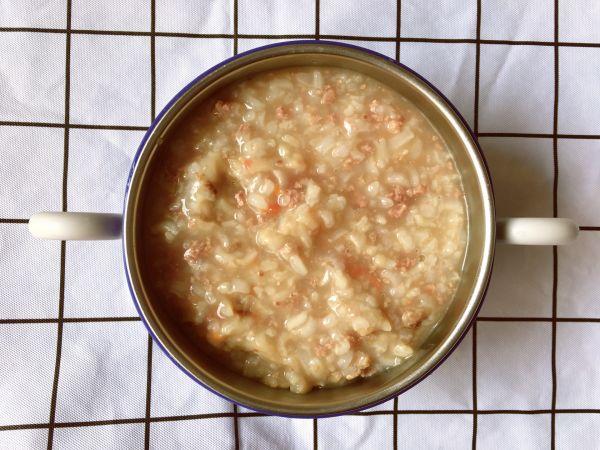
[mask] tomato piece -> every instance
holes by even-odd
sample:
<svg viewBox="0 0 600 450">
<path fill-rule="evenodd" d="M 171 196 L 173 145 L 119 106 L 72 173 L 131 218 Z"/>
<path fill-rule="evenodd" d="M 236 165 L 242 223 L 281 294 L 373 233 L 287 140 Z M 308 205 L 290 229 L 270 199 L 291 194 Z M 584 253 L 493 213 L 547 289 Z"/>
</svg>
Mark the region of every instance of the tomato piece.
<svg viewBox="0 0 600 450">
<path fill-rule="evenodd" d="M 276 202 L 269 204 L 268 209 L 268 214 L 275 215 L 273 214 L 278 214 L 281 210 L 281 206 Z"/>
<path fill-rule="evenodd" d="M 366 266 L 347 260 L 345 266 L 346 271 L 351 278 L 357 279 L 362 277 L 368 274 L 368 270 Z"/>
</svg>

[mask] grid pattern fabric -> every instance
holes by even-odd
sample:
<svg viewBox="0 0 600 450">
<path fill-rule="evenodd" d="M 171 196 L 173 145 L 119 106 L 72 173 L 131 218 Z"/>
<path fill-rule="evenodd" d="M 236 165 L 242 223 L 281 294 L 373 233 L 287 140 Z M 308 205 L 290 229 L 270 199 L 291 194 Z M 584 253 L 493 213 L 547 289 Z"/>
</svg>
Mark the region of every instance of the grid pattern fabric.
<svg viewBox="0 0 600 450">
<path fill-rule="evenodd" d="M 600 357 L 597 350 L 600 339 L 600 194 L 600 4 L 595 0 L 449 0 L 426 2 L 419 0 L 286 0 L 109 0 L 101 2 L 90 0 L 0 0 L 0 405 L 0 449 L 39 448 L 315 448 L 600 448 Z M 575 244 L 559 248 L 499 246 L 488 296 L 477 322 L 453 355 L 430 377 L 402 396 L 364 412 L 329 419 L 307 420 L 269 417 L 235 406 L 204 390 L 178 371 L 153 344 L 136 314 L 123 281 L 119 242 L 45 242 L 32 239 L 26 230 L 27 216 L 38 210 L 120 211 L 130 160 L 147 126 L 170 98 L 191 78 L 233 54 L 273 42 L 295 39 L 324 39 L 354 43 L 390 56 L 416 70 L 438 86 L 459 108 L 480 139 L 492 173 L 499 216 L 569 216 L 581 225 L 582 234 Z"/>
</svg>

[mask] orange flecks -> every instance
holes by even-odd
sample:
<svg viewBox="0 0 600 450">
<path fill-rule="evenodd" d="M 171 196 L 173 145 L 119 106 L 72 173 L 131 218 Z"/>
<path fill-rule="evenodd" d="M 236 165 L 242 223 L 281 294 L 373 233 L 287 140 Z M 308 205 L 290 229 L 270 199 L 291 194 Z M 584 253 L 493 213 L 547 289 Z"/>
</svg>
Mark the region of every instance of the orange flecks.
<svg viewBox="0 0 600 450">
<path fill-rule="evenodd" d="M 217 345 L 223 342 L 225 337 L 224 335 L 215 331 L 209 331 L 207 334 L 207 340 L 213 345 Z"/>
<path fill-rule="evenodd" d="M 388 215 L 393 218 L 397 219 L 402 217 L 406 211 L 407 209 L 407 205 L 403 203 L 399 203 L 401 204 L 397 204 L 389 209 L 388 211 Z"/>
<path fill-rule="evenodd" d="M 321 100 L 322 105 L 323 104 L 331 104 L 336 98 L 336 93 L 335 91 L 332 87 L 328 85 L 329 86 L 325 86 Z"/>
<path fill-rule="evenodd" d="M 368 270 L 366 266 L 352 261 L 347 259 L 345 266 L 346 273 L 353 279 L 358 279 L 368 274 Z"/>
<path fill-rule="evenodd" d="M 393 134 L 397 134 L 401 129 L 405 122 L 404 118 L 401 116 L 395 118 L 391 118 L 387 121 L 387 125 L 388 131 L 389 131 Z"/>
<path fill-rule="evenodd" d="M 426 192 L 427 189 L 426 186 L 419 184 L 419 185 L 411 189 L 407 189 L 407 193 L 410 197 L 414 197 L 420 195 L 421 195 Z"/>
<path fill-rule="evenodd" d="M 369 272 L 368 280 L 370 284 L 375 290 L 379 291 L 383 288 L 383 284 L 380 278 L 375 274 L 371 272 L 370 274 Z"/>
<path fill-rule="evenodd" d="M 242 207 L 245 203 L 245 192 L 242 190 L 241 190 L 237 192 L 234 197 L 238 206 Z"/>
<path fill-rule="evenodd" d="M 281 206 L 276 202 L 272 202 L 274 203 L 270 203 L 268 207 L 267 212 L 269 215 L 273 215 L 278 214 L 281 210 Z"/>
<path fill-rule="evenodd" d="M 219 100 L 215 103 L 214 108 L 214 113 L 218 115 L 223 115 L 223 114 L 228 112 L 232 109 L 230 103 L 222 101 L 223 100 Z"/>
<path fill-rule="evenodd" d="M 238 134 L 242 134 L 249 131 L 251 127 L 250 124 L 246 123 L 242 123 L 238 128 L 237 132 Z"/>
<path fill-rule="evenodd" d="M 379 277 L 365 265 L 357 262 L 349 258 L 345 259 L 345 271 L 351 278 L 355 279 L 359 279 L 366 280 L 375 290 L 379 291 L 383 288 L 383 283 Z"/>
<path fill-rule="evenodd" d="M 372 144 L 367 142 L 365 143 L 364 143 L 360 146 L 360 150 L 364 153 L 368 154 L 372 154 L 374 152 L 374 148 Z"/>
<path fill-rule="evenodd" d="M 400 203 L 405 201 L 406 199 L 406 194 L 404 189 L 399 186 L 395 186 L 391 192 L 387 194 L 387 197 L 391 199 L 396 203 Z"/>
<path fill-rule="evenodd" d="M 289 115 L 287 111 L 284 107 L 280 106 L 279 105 L 276 109 L 276 115 L 278 119 L 284 120 L 288 118 L 289 116 Z"/>
<path fill-rule="evenodd" d="M 356 204 L 358 208 L 364 208 L 368 206 L 368 201 L 366 196 L 362 195 L 357 195 L 356 198 Z"/>
<path fill-rule="evenodd" d="M 190 264 L 195 264 L 199 262 L 205 254 L 211 250 L 211 244 L 208 238 L 204 240 L 198 240 L 194 241 L 190 247 L 184 252 L 184 259 Z"/>
<path fill-rule="evenodd" d="M 437 292 L 436 291 L 435 285 L 431 284 L 426 284 L 428 285 L 423 286 L 422 290 L 426 293 L 432 295 L 433 295 Z"/>
<path fill-rule="evenodd" d="M 395 267 L 401 271 L 403 273 L 411 269 L 414 267 L 418 260 L 417 256 L 415 255 L 407 255 L 409 256 L 402 257 L 397 259 Z"/>
</svg>

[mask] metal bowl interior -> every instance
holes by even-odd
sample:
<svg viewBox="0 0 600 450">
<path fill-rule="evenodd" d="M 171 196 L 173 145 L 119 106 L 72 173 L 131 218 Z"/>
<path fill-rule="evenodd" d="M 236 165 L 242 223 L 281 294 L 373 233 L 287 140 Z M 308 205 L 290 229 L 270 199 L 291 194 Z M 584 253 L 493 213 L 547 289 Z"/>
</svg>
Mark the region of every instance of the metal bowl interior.
<svg viewBox="0 0 600 450">
<path fill-rule="evenodd" d="M 384 401 L 416 384 L 440 364 L 458 343 L 474 319 L 486 289 L 493 258 L 495 225 L 492 190 L 485 164 L 476 142 L 467 126 L 449 103 L 430 85 L 411 71 L 380 55 L 350 46 L 314 41 L 272 46 L 238 56 L 204 74 L 189 85 L 165 109 L 145 137 L 132 168 L 126 199 L 124 237 L 126 271 L 136 306 L 150 331 L 168 356 L 189 375 L 213 391 L 248 408 L 273 414 L 306 417 L 333 415 L 365 408 Z M 446 316 L 426 342 L 422 350 L 410 363 L 341 387 L 317 390 L 301 395 L 281 389 L 273 389 L 235 373 L 205 355 L 197 342 L 190 342 L 171 315 L 152 294 L 151 280 L 144 278 L 143 243 L 140 239 L 140 215 L 146 183 L 150 183 L 153 164 L 160 160 L 159 144 L 178 121 L 185 120 L 186 113 L 217 90 L 235 81 L 266 70 L 309 65 L 347 68 L 369 75 L 398 91 L 421 109 L 448 144 L 461 173 L 467 201 L 469 236 L 464 263 L 464 272 L 455 299 Z"/>
</svg>

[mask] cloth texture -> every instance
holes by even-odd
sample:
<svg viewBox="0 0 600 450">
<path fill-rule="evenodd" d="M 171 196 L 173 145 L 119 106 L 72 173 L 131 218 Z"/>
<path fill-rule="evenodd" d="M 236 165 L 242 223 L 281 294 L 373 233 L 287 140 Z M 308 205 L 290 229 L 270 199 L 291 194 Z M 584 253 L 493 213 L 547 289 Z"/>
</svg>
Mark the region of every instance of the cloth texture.
<svg viewBox="0 0 600 450">
<path fill-rule="evenodd" d="M 600 408 L 600 133 L 600 3 L 595 0 L 382 0 L 196 0 L 0 0 L 0 449 L 52 448 L 61 449 L 196 449 L 493 449 L 600 448 Z M 138 317 L 124 281 L 120 241 L 66 243 L 34 240 L 27 231 L 27 217 L 39 210 L 120 212 L 132 155 L 153 118 L 188 81 L 227 57 L 271 42 L 318 38 L 353 43 L 399 60 L 431 81 L 452 101 L 478 135 L 493 178 L 498 216 L 570 217 L 583 227 L 577 242 L 560 248 L 498 246 L 491 284 L 477 323 L 448 360 L 423 382 L 395 399 L 359 414 L 314 420 L 268 417 L 237 407 L 202 388 L 180 372 L 151 340 Z"/>
</svg>

